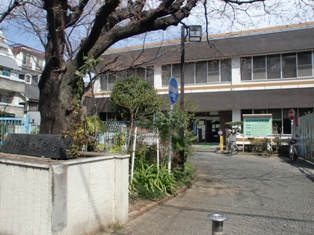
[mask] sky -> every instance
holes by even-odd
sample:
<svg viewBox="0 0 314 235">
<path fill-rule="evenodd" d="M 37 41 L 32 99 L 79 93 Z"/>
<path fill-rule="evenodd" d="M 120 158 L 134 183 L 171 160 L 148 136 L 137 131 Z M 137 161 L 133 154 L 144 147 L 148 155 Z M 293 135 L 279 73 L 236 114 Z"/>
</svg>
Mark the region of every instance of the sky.
<svg viewBox="0 0 314 235">
<path fill-rule="evenodd" d="M 266 0 L 264 7 L 262 2 L 252 4 L 232 5 L 226 5 L 220 0 L 207 0 L 208 5 L 208 9 L 207 13 L 209 17 L 208 27 L 206 29 L 206 24 L 204 14 L 204 8 L 202 5 L 201 0 L 198 6 L 192 13 L 190 17 L 184 20 L 184 23 L 188 25 L 202 25 L 203 29 L 203 36 L 207 33 L 210 35 L 220 33 L 239 31 L 243 30 L 293 24 L 314 21 L 314 0 L 289 0 Z M 112 47 L 122 47 L 126 45 L 135 45 L 142 44 L 145 39 L 145 43 L 154 42 L 159 42 L 166 40 L 179 39 L 181 35 L 180 31 L 181 29 L 180 25 L 175 27 L 173 26 L 169 27 L 166 31 L 150 32 L 133 38 L 127 39 L 118 43 Z M 18 30 L 8 22 L 0 23 L 0 27 L 7 40 L 8 44 L 20 43 L 34 48 L 43 51 L 43 48 L 38 39 L 25 32 Z M 0 11 L 3 10 L 4 5 L 2 5 L 2 10 L 0 5 Z"/>
</svg>

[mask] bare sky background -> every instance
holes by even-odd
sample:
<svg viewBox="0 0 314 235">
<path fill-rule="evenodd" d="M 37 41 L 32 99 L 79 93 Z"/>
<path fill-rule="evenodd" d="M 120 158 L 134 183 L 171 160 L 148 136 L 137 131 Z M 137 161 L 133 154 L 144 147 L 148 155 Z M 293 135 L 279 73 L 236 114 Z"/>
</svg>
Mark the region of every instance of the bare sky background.
<svg viewBox="0 0 314 235">
<path fill-rule="evenodd" d="M 183 22 L 188 25 L 202 25 L 203 29 L 203 35 L 209 34 L 210 35 L 221 33 L 231 32 L 252 29 L 301 23 L 314 21 L 314 0 L 265 0 L 265 2 L 258 2 L 251 4 L 233 5 L 229 5 L 220 0 L 206 0 L 207 9 L 208 27 L 206 28 L 205 12 L 203 5 L 204 0 L 199 2 L 198 7 L 194 9 L 190 17 Z M 153 42 L 162 42 L 166 40 L 179 39 L 181 35 L 180 30 L 180 25 L 176 27 L 171 27 L 164 31 L 152 32 L 141 35 L 118 42 L 112 47 L 121 47 Z M 9 20 L 0 25 L 0 28 L 5 36 L 9 44 L 17 43 L 21 43 L 39 50 L 43 50 L 42 46 L 36 37 L 15 27 Z M 4 10 L 5 4 L 1 5 L 0 10 Z M 155 3 L 151 0 L 151 5 Z M 46 19 L 42 19 L 44 24 Z"/>
</svg>

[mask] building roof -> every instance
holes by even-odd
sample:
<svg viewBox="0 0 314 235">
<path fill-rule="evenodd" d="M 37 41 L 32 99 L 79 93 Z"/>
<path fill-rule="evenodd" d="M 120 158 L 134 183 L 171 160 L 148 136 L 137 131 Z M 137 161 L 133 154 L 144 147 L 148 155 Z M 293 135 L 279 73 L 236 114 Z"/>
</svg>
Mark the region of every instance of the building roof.
<svg viewBox="0 0 314 235">
<path fill-rule="evenodd" d="M 208 41 L 185 43 L 185 61 L 187 62 L 228 58 L 235 56 L 249 56 L 292 52 L 299 51 L 314 50 L 314 28 L 312 24 L 306 27 L 294 28 L 285 28 L 280 30 L 274 31 L 272 27 L 270 31 L 259 31 L 248 34 L 244 32 L 241 34 L 234 34 L 230 36 L 210 39 Z M 130 50 L 129 48 L 125 48 L 126 51 L 121 50 L 113 50 L 103 55 L 104 60 L 101 64 L 108 69 L 117 70 L 139 66 L 147 66 L 157 64 L 163 64 L 180 63 L 181 48 L 179 40 L 176 44 L 162 46 L 144 47 L 141 49 Z"/>
</svg>

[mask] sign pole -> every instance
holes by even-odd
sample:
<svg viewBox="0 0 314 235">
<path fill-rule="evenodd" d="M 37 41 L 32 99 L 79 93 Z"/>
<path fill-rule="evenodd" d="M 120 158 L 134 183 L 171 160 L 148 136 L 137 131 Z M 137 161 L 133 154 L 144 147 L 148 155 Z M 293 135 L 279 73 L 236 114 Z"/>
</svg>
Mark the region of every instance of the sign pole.
<svg viewBox="0 0 314 235">
<path fill-rule="evenodd" d="M 172 156 L 172 129 L 171 131 L 169 141 L 168 159 L 168 174 L 172 173 L 171 172 L 171 168 Z M 173 104 L 171 104 L 170 107 L 170 119 L 172 118 Z"/>
<path fill-rule="evenodd" d="M 178 86 L 177 82 L 175 78 L 171 78 L 169 82 L 168 93 L 169 99 L 171 103 L 170 108 L 170 121 L 172 118 L 173 104 L 175 104 L 178 98 Z M 169 131 L 171 131 L 169 141 L 168 159 L 168 174 L 172 173 L 171 172 L 172 151 L 172 130 Z"/>
</svg>

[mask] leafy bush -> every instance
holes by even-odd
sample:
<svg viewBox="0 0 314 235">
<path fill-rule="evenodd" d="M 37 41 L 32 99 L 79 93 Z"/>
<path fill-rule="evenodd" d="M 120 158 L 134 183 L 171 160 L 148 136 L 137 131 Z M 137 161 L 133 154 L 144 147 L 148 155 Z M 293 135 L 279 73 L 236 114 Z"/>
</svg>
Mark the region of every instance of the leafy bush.
<svg viewBox="0 0 314 235">
<path fill-rule="evenodd" d="M 134 173 L 134 179 L 133 183 L 134 185 L 134 189 L 137 193 L 139 198 L 146 199 L 158 199 L 162 198 L 166 195 L 176 195 L 177 185 L 173 174 L 168 174 L 168 170 L 166 167 L 162 167 L 158 172 L 156 164 L 152 164 L 150 165 L 146 164 L 142 164 L 140 168 L 136 169 Z"/>
<path fill-rule="evenodd" d="M 158 172 L 156 164 L 152 164 L 150 165 L 146 164 L 142 164 L 141 167 L 135 170 L 134 175 L 133 183 L 129 186 L 130 195 L 131 199 L 135 199 L 136 197 L 147 200 L 152 200 L 161 199 L 168 195 L 177 195 L 177 188 L 181 186 L 188 185 L 195 177 L 195 169 L 190 163 L 186 162 L 185 165 L 184 171 L 178 170 L 174 170 L 169 175 L 167 167 L 162 167 Z"/>
</svg>

